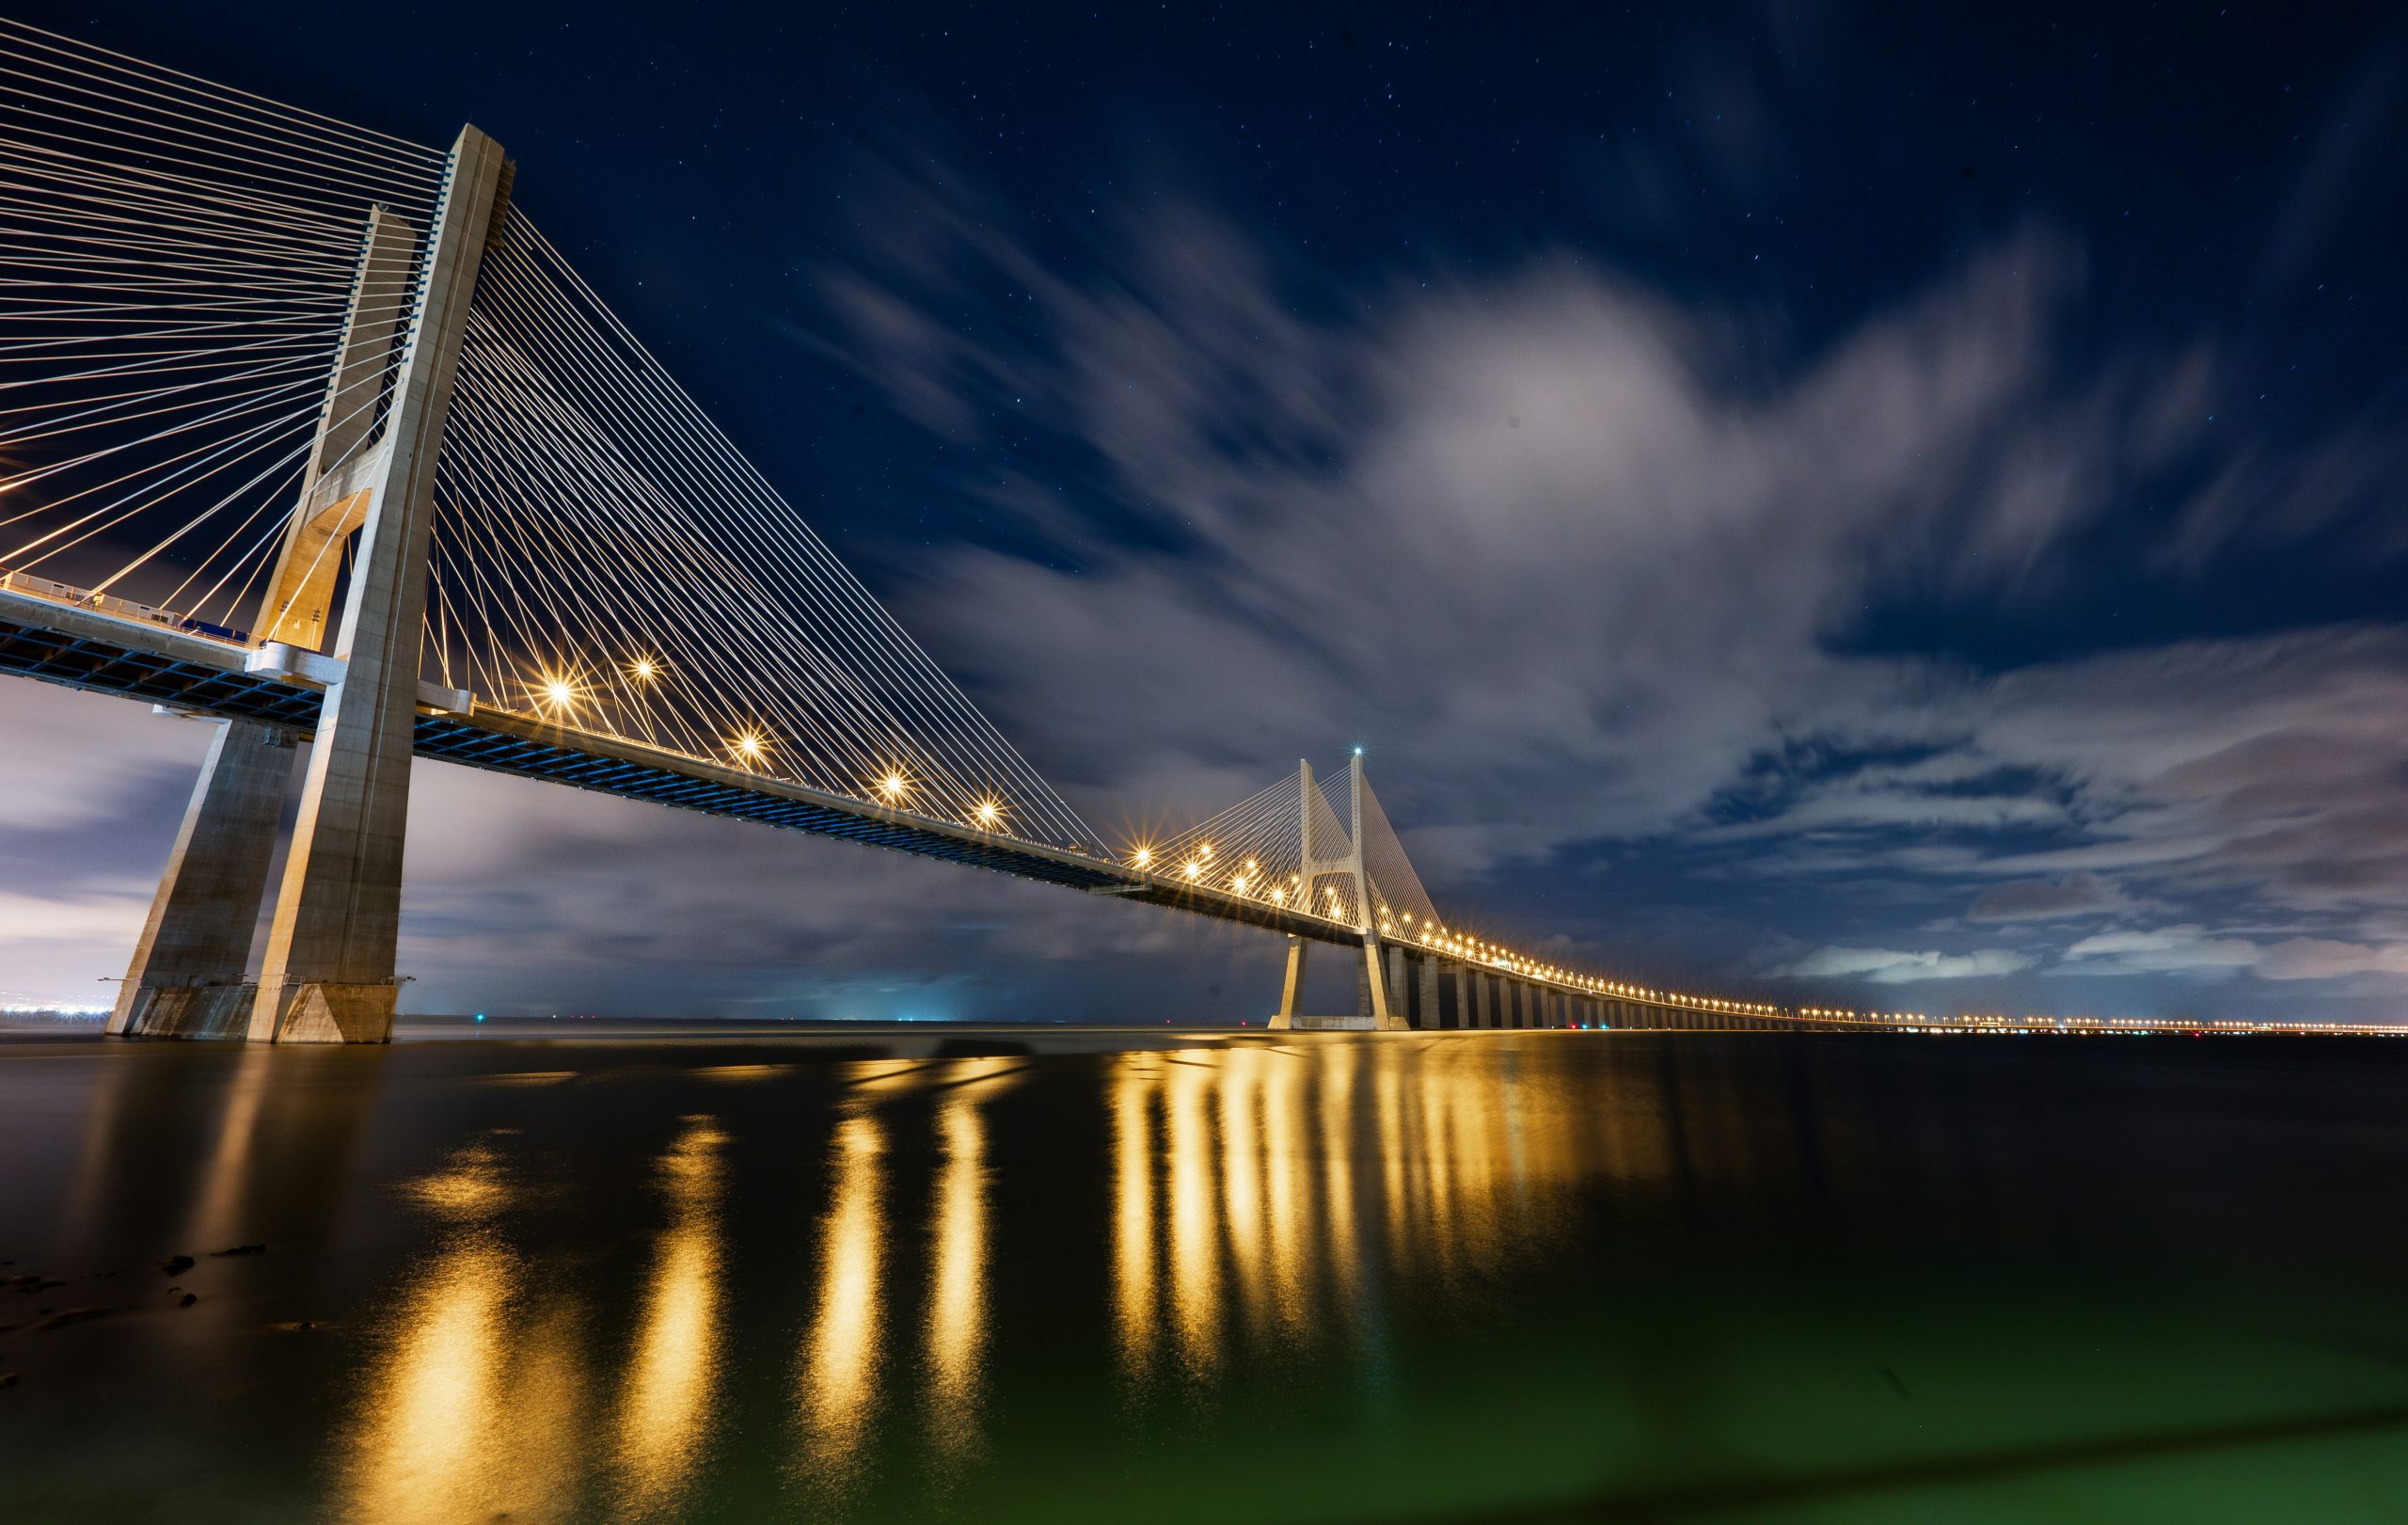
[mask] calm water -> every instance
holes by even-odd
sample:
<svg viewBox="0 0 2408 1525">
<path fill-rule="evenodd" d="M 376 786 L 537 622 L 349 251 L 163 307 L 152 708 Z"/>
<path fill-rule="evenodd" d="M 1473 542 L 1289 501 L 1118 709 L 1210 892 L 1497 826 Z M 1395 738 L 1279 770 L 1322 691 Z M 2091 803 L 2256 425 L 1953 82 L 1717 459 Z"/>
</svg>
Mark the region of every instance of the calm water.
<svg viewBox="0 0 2408 1525">
<path fill-rule="evenodd" d="M 1273 1038 L 1157 1034 L 1012 1053 L 1009 1040 L 753 1039 L 415 1041 L 371 1052 L 0 1041 L 0 1519 L 432 1521 L 639 1519 L 1281 1520 L 2397 1520 L 2408 1517 L 2408 1043 L 1576 1034 Z"/>
</svg>

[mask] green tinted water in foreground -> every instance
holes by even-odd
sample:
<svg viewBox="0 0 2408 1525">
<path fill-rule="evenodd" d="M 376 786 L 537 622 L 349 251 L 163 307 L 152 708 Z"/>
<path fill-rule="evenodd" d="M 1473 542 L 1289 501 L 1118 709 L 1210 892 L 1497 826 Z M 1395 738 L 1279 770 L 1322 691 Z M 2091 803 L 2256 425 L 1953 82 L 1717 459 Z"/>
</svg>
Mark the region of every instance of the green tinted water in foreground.
<svg viewBox="0 0 2408 1525">
<path fill-rule="evenodd" d="M 1169 1035 L 986 1034 L 933 1055 L 927 1036 L 427 1041 L 340 1052 L 53 1040 L 0 1042 L 0 1519 L 432 1521 L 637 1519 L 1986 1521 L 2394 1520 L 2408 1517 L 2407 1044 L 2341 1040 L 1987 1040 L 1687 1034 Z"/>
</svg>

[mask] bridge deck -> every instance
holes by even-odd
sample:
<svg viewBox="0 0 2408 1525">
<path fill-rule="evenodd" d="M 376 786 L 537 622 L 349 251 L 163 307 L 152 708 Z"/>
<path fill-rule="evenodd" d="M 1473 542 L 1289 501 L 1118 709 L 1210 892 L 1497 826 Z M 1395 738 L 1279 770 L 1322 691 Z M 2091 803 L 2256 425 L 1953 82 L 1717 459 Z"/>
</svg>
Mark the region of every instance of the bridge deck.
<svg viewBox="0 0 2408 1525">
<path fill-rule="evenodd" d="M 624 739 L 581 731 L 471 703 L 465 711 L 420 704 L 415 728 L 415 755 L 631 799 L 830 836 L 1356 948 L 1363 942 L 1358 929 L 1316 915 L 1100 858 L 828 792 Z M 0 587 L 0 673 L 140 700 L 182 711 L 267 723 L 307 737 L 314 732 L 325 691 L 322 682 L 283 669 L 253 670 L 254 646 L 135 615 Z M 1627 991 L 1602 998 L 1701 1021 L 1719 1015 L 1675 997 L 1654 999 Z M 1512 973 L 1512 979 L 1587 997 L 1597 996 L 1574 982 Z M 1853 1024 L 1810 1022 L 1785 1013 L 1776 1020 L 1812 1026 Z"/>
<path fill-rule="evenodd" d="M 463 714 L 421 705 L 416 725 L 416 755 L 666 805 L 835 837 L 1351 946 L 1360 945 L 1359 932 L 1321 917 L 1134 869 L 1111 861 L 864 802 L 617 738 L 592 734 L 476 705 Z M 0 672 L 209 715 L 265 722 L 306 736 L 315 730 L 324 687 L 290 673 L 247 671 L 251 647 L 136 618 L 0 588 Z"/>
</svg>

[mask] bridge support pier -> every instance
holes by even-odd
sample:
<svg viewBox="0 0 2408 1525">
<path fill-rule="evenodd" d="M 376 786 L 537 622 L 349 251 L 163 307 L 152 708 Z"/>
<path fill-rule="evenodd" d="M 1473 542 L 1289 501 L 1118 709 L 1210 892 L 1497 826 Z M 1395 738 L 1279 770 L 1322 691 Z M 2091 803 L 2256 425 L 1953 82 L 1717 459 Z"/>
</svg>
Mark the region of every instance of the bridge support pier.
<svg viewBox="0 0 2408 1525">
<path fill-rule="evenodd" d="M 1439 983 L 1438 961 L 1434 956 L 1426 954 L 1417 961 L 1418 1025 L 1425 1029 L 1436 1029 L 1443 1026 Z"/>
<path fill-rule="evenodd" d="M 290 786 L 294 739 L 287 732 L 252 721 L 224 721 L 218 725 L 106 1029 L 109 1034 L 140 1037 L 204 1038 L 239 1036 L 249 1012 L 246 967 L 274 851 L 280 807 Z"/>
<path fill-rule="evenodd" d="M 1279 1008 L 1269 1025 L 1272 1029 L 1291 1029 L 1298 1011 L 1306 969 L 1307 939 L 1291 933 L 1288 938 L 1288 956 Z"/>
<path fill-rule="evenodd" d="M 334 655 L 347 665 L 324 700 L 291 851 L 277 900 L 247 1036 L 256 1041 L 381 1042 L 389 1040 L 399 988 L 395 969 L 403 863 L 437 457 L 474 280 L 501 204 L 505 160 L 499 145 L 471 126 L 460 134 L 428 246 L 417 306 L 367 489 L 358 552 Z"/>
<path fill-rule="evenodd" d="M 1390 986 L 1382 947 L 1375 932 L 1365 936 L 1363 961 L 1358 973 L 1358 1018 L 1367 1018 L 1375 1030 L 1403 1030 L 1408 1025 L 1391 1002 Z"/>
<path fill-rule="evenodd" d="M 1355 1017 L 1368 1017 L 1375 1029 L 1383 1034 L 1401 1034 L 1412 1025 L 1403 1017 L 1403 1005 L 1397 999 L 1402 991 L 1387 973 L 1387 953 L 1375 931 L 1363 934 L 1363 965 L 1355 976 Z"/>
<path fill-rule="evenodd" d="M 261 637 L 315 649 L 323 641 L 344 540 L 360 536 L 334 655 L 343 668 L 322 703 L 296 825 L 256 992 L 243 981 L 291 772 L 291 737 L 255 722 L 230 721 L 213 745 L 107 1030 L 131 1036 L 237 1037 L 280 1041 L 387 1041 L 395 1011 L 399 899 L 437 454 L 476 273 L 507 196 L 500 146 L 470 126 L 456 140 L 423 262 L 415 261 L 416 230 L 380 207 L 369 215 L 354 291 L 304 482 L 260 617 Z"/>
</svg>

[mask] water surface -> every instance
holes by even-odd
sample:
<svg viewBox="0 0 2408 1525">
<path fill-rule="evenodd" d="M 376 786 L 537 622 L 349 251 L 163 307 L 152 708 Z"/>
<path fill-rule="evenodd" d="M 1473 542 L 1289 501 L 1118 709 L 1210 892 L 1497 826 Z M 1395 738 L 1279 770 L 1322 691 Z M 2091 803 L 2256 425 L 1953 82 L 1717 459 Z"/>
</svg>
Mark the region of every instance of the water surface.
<svg viewBox="0 0 2408 1525">
<path fill-rule="evenodd" d="M 1377 1036 L 1154 1034 L 476 1039 L 330 1051 L 55 1040 L 0 1041 L 0 1519 L 1143 1520 L 2393 1520 L 2408 1517 L 2407 1045 L 2351 1040 L 2010 1040 L 1558 1032 Z"/>
</svg>

